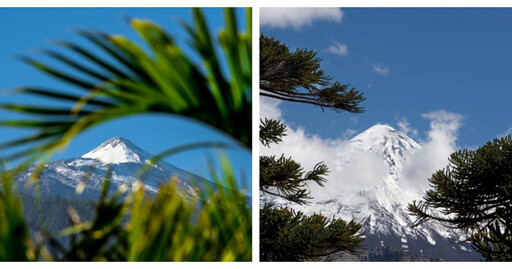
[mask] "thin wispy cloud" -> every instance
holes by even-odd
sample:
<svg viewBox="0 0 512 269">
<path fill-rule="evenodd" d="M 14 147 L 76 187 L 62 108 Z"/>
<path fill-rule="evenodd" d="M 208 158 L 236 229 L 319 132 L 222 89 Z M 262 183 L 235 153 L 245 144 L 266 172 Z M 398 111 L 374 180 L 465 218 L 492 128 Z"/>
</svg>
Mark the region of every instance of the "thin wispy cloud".
<svg viewBox="0 0 512 269">
<path fill-rule="evenodd" d="M 352 129 L 346 129 L 348 130 L 344 131 L 343 135 L 343 139 L 349 139 L 353 137 L 357 132 L 356 130 Z"/>
<path fill-rule="evenodd" d="M 403 117 L 398 121 L 397 125 L 399 128 L 399 130 L 409 136 L 411 136 L 415 139 L 418 135 L 418 130 L 410 126 L 410 124 L 405 117 Z"/>
<path fill-rule="evenodd" d="M 317 21 L 328 21 L 336 23 L 341 23 L 343 16 L 343 11 L 339 8 L 260 8 L 260 25 L 275 28 L 291 28 L 298 30 L 305 26 L 310 26 Z"/>
<path fill-rule="evenodd" d="M 334 44 L 330 45 L 326 50 L 326 51 L 340 56 L 344 56 L 348 55 L 348 46 L 337 41 L 335 41 Z"/>
<path fill-rule="evenodd" d="M 372 68 L 374 69 L 372 70 L 380 75 L 385 76 L 389 75 L 390 71 L 390 69 L 389 68 L 384 66 L 380 64 L 373 64 Z"/>
</svg>

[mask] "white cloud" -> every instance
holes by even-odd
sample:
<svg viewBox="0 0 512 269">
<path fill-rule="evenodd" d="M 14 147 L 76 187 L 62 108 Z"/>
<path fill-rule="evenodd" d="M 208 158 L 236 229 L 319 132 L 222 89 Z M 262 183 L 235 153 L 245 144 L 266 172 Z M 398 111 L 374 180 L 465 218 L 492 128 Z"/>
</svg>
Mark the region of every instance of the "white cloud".
<svg viewBox="0 0 512 269">
<path fill-rule="evenodd" d="M 357 131 L 353 129 L 348 129 L 344 131 L 343 136 L 344 139 L 348 139 L 350 138 L 357 133 Z"/>
<path fill-rule="evenodd" d="M 418 130 L 410 126 L 410 124 L 405 117 L 402 117 L 398 122 L 397 124 L 399 128 L 399 130 L 409 136 L 412 136 L 412 138 L 416 138 L 418 135 Z"/>
<path fill-rule="evenodd" d="M 345 44 L 343 44 L 339 43 L 341 42 L 335 41 L 335 43 L 329 46 L 326 50 L 327 51 L 334 54 L 341 56 L 345 56 L 348 55 L 348 46 Z"/>
<path fill-rule="evenodd" d="M 379 74 L 385 76 L 389 74 L 390 73 L 390 69 L 387 67 L 382 66 L 384 65 L 378 64 L 373 64 L 373 71 L 374 71 Z"/>
<path fill-rule="evenodd" d="M 308 186 L 315 200 L 322 200 L 331 198 L 334 196 L 355 192 L 361 190 L 361 188 L 374 186 L 378 183 L 382 174 L 385 173 L 385 165 L 383 159 L 373 152 L 366 152 L 360 151 L 348 152 L 347 142 L 349 138 L 347 134 L 355 134 L 354 130 L 348 129 L 340 134 L 340 139 L 324 139 L 317 135 L 309 133 L 302 127 L 295 128 L 288 126 L 288 131 L 282 142 L 278 144 L 273 144 L 270 148 L 264 147 L 260 147 L 260 154 L 265 155 L 274 155 L 279 157 L 283 154 L 287 157 L 291 157 L 303 166 L 305 172 L 310 171 L 320 162 L 326 164 L 330 171 L 327 177 L 328 181 L 323 188 L 313 183 Z"/>
<path fill-rule="evenodd" d="M 351 128 L 341 132 L 338 139 L 324 139 L 317 135 L 309 133 L 302 127 L 293 128 L 288 125 L 288 131 L 282 142 L 278 144 L 273 144 L 270 148 L 260 147 L 260 154 L 291 157 L 302 165 L 306 171 L 310 171 L 318 162 L 324 162 L 330 170 L 326 187 L 318 187 L 315 183 L 309 186 L 315 199 L 319 200 L 354 192 L 378 184 L 386 171 L 384 160 L 375 153 L 358 151 L 349 151 L 347 140 L 357 132 Z M 441 110 L 422 114 L 423 118 L 430 121 L 430 128 L 424 141 L 418 141 L 423 147 L 405 163 L 402 178 L 405 185 L 423 190 L 429 185 L 427 179 L 436 171 L 445 167 L 448 163 L 448 156 L 456 150 L 457 133 L 463 119 L 461 115 Z M 279 107 L 280 103 L 267 98 L 260 98 L 260 110 L 264 113 L 281 116 Z M 410 125 L 404 118 L 401 122 L 410 130 L 415 130 Z"/>
<path fill-rule="evenodd" d="M 260 8 L 260 25 L 276 28 L 286 28 L 291 27 L 298 30 L 304 26 L 311 26 L 314 21 L 324 20 L 337 23 L 341 23 L 343 16 L 342 10 L 338 8 Z"/>
<path fill-rule="evenodd" d="M 409 185 L 420 189 L 425 189 L 429 186 L 427 179 L 431 177 L 433 173 L 440 169 L 444 168 L 449 164 L 448 159 L 451 153 L 455 152 L 457 148 L 456 144 L 458 131 L 461 125 L 463 117 L 459 114 L 447 112 L 443 110 L 422 114 L 423 118 L 431 121 L 426 141 L 421 141 L 423 148 L 416 154 L 409 159 L 404 166 L 404 172 L 403 176 Z"/>
<path fill-rule="evenodd" d="M 270 98 L 261 97 L 260 100 L 260 118 L 266 118 L 278 120 L 282 118 L 282 112 L 279 108 L 279 104 L 280 105 L 282 101 Z"/>
<path fill-rule="evenodd" d="M 287 157 L 291 157 L 302 165 L 305 171 L 311 171 L 317 163 L 323 162 L 329 167 L 330 171 L 328 177 L 328 181 L 325 187 L 320 187 L 314 183 L 309 185 L 315 199 L 326 199 L 338 195 L 358 191 L 364 187 L 369 187 L 378 183 L 380 177 L 385 171 L 384 161 L 377 154 L 370 152 L 348 152 L 347 142 L 357 131 L 348 129 L 340 133 L 339 139 L 324 139 L 317 135 L 309 133 L 301 126 L 294 128 L 288 125 L 287 127 L 288 131 L 282 142 L 278 144 L 272 144 L 270 148 L 266 147 L 260 147 L 260 154 L 280 156 L 283 154 Z M 260 109 L 262 117 L 268 117 L 272 115 L 282 116 L 279 107 L 281 103 L 268 98 L 260 97 Z M 347 162 L 350 162 L 350 169 L 347 168 Z"/>
<path fill-rule="evenodd" d="M 349 182 L 355 177 L 345 178 L 344 171 L 339 168 L 337 162 L 347 153 L 343 150 L 345 147 L 346 141 L 342 139 L 328 140 L 306 132 L 303 127 L 293 128 L 288 125 L 288 131 L 282 142 L 278 144 L 273 144 L 270 148 L 264 147 L 260 148 L 260 154 L 265 155 L 274 155 L 279 157 L 283 154 L 287 157 L 291 157 L 296 161 L 302 165 L 305 171 L 311 171 L 318 162 L 324 162 L 330 170 L 328 177 L 328 187 L 320 187 L 316 184 L 310 184 L 309 187 L 312 192 L 315 199 L 326 199 L 335 195 L 342 191 L 355 190 L 350 187 L 361 184 L 363 179 L 370 180 L 374 178 L 370 175 L 366 177 L 358 176 L 359 182 Z M 366 172 L 368 167 L 359 167 L 366 162 L 355 162 L 359 166 L 355 168 L 361 168 Z M 339 190 L 337 186 L 345 185 L 344 190 Z M 343 184 L 335 184 L 337 181 L 343 181 Z M 364 160 L 370 160 L 367 158 L 361 158 Z"/>
</svg>

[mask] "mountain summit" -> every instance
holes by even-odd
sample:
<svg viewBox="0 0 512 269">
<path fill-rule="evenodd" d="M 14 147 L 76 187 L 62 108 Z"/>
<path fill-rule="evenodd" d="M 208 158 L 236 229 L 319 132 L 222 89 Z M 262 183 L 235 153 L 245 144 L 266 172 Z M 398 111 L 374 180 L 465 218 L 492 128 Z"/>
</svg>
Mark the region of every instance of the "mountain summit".
<svg viewBox="0 0 512 269">
<path fill-rule="evenodd" d="M 147 164 L 154 156 L 138 147 L 128 140 L 120 137 L 115 137 L 106 141 L 91 151 L 78 158 L 67 159 L 50 162 L 45 165 L 39 177 L 42 196 L 55 196 L 74 199 L 96 200 L 99 196 L 100 191 L 109 169 L 113 170 L 110 177 L 110 190 L 114 191 L 122 186 L 131 187 L 136 183 L 144 184 L 148 193 L 157 193 L 160 184 L 173 178 L 177 180 L 182 195 L 186 197 L 194 197 L 206 187 L 215 190 L 218 186 L 208 180 L 174 166 L 162 160 L 152 165 L 150 169 L 140 178 L 136 177 L 141 168 Z M 17 176 L 18 186 L 23 186 L 30 181 L 31 176 L 34 172 L 35 167 L 31 167 Z M 33 190 L 22 189 L 23 193 L 32 194 Z"/>
<path fill-rule="evenodd" d="M 477 260 L 481 257 L 477 252 L 473 251 L 469 243 L 464 242 L 461 234 L 435 223 L 425 223 L 415 228 L 410 227 L 415 220 L 406 210 L 407 205 L 414 200 L 422 199 L 423 192 L 409 185 L 403 175 L 404 166 L 411 157 L 422 149 L 420 145 L 403 133 L 387 125 L 378 124 L 373 126 L 349 140 L 339 160 L 334 160 L 337 166 L 330 169 L 341 171 L 352 171 L 351 175 L 356 178 L 350 180 L 366 181 L 360 177 L 369 171 L 353 171 L 357 169 L 376 170 L 366 185 L 362 185 L 361 189 L 345 193 L 339 193 L 328 197 L 312 192 L 312 197 L 324 197 L 323 200 L 316 200 L 310 204 L 301 206 L 278 197 L 262 196 L 262 201 L 271 202 L 280 207 L 286 206 L 310 214 L 319 213 L 328 217 L 335 217 L 347 220 L 354 219 L 363 224 L 363 231 L 365 235 L 364 244 L 368 254 L 356 257 L 361 260 Z M 330 177 L 325 188 L 342 189 L 345 185 L 344 178 L 334 178 Z M 333 259 L 344 259 L 343 255 Z"/>
<path fill-rule="evenodd" d="M 393 181 L 397 181 L 400 177 L 404 162 L 413 154 L 422 148 L 421 146 L 412 139 L 403 133 L 387 125 L 380 124 L 376 124 L 353 138 L 349 142 L 350 146 L 349 148 L 354 151 L 373 152 L 379 156 L 386 162 L 386 166 Z"/>
<path fill-rule="evenodd" d="M 100 161 L 104 163 L 112 164 L 129 163 L 145 163 L 151 159 L 151 154 L 150 154 L 138 147 L 128 140 L 124 138 L 120 137 L 114 137 L 104 142 L 99 146 L 91 151 L 83 155 L 81 158 L 95 159 Z"/>
<path fill-rule="evenodd" d="M 368 150 L 372 150 L 372 147 L 381 147 L 378 149 L 373 149 L 378 152 L 379 152 L 382 147 L 389 149 L 394 149 L 399 150 L 403 149 L 408 150 L 413 149 L 417 149 L 421 148 L 421 146 L 402 132 L 398 131 L 391 127 L 387 125 L 380 124 L 376 124 L 363 132 L 352 138 L 349 142 L 357 145 Z"/>
</svg>

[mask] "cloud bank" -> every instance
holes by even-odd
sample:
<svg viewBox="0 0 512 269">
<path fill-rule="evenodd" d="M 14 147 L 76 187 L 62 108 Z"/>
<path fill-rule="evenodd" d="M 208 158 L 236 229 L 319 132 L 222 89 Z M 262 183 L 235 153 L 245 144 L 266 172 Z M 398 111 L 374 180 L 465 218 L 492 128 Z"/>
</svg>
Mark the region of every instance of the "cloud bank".
<svg viewBox="0 0 512 269">
<path fill-rule="evenodd" d="M 305 26 L 311 26 L 314 21 L 329 21 L 337 23 L 341 23 L 343 16 L 342 10 L 338 8 L 260 8 L 260 25 L 275 28 L 291 28 L 298 30 Z"/>
<path fill-rule="evenodd" d="M 423 119 L 430 120 L 430 129 L 427 134 L 427 140 L 419 143 L 424 147 L 419 152 L 411 157 L 404 167 L 403 177 L 407 179 L 406 181 L 410 186 L 424 190 L 428 187 L 428 183 L 427 179 L 431 177 L 434 172 L 447 166 L 449 155 L 457 150 L 456 142 L 459 129 L 461 125 L 463 117 L 459 114 L 451 113 L 443 110 L 440 110 L 422 114 Z"/>
<path fill-rule="evenodd" d="M 318 162 L 324 162 L 331 171 L 328 177 L 328 181 L 325 187 L 318 187 L 315 183 L 309 186 L 315 200 L 327 199 L 340 195 L 344 195 L 377 185 L 381 180 L 382 175 L 386 173 L 386 169 L 383 159 L 376 154 L 369 152 L 353 151 L 347 146 L 349 137 L 354 134 L 355 130 L 348 129 L 340 133 L 338 139 L 324 139 L 317 135 L 309 133 L 302 127 L 293 128 L 288 125 L 288 131 L 281 144 L 272 144 L 270 148 L 261 147 L 260 154 L 265 155 L 290 156 L 304 167 L 305 171 L 310 171 Z M 430 128 L 424 141 L 418 141 L 423 147 L 405 163 L 402 178 L 404 185 L 423 190 L 428 187 L 428 179 L 435 171 L 444 167 L 448 164 L 448 156 L 456 150 L 457 132 L 461 124 L 462 119 L 461 115 L 441 110 L 422 114 L 423 119 L 430 121 Z M 281 102 L 262 97 L 260 103 L 261 117 L 265 117 L 277 119 L 282 119 L 282 113 L 279 107 Z M 413 129 L 404 117 L 401 122 L 403 128 L 408 128 L 409 132 Z"/>
</svg>

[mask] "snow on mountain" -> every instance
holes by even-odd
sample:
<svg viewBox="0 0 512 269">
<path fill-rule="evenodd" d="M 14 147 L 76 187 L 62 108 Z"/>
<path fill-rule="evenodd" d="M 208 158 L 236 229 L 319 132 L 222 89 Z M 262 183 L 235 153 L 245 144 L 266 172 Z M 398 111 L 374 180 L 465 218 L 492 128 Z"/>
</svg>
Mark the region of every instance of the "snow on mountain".
<svg viewBox="0 0 512 269">
<path fill-rule="evenodd" d="M 327 199 L 315 200 L 310 205 L 300 206 L 280 198 L 263 195 L 261 202 L 267 202 L 271 201 L 277 206 L 286 206 L 302 211 L 307 214 L 320 213 L 326 216 L 333 216 L 347 220 L 354 219 L 362 223 L 365 236 L 365 244 L 370 257 L 364 259 L 378 259 L 375 253 L 384 248 L 390 248 L 407 255 L 427 259 L 460 260 L 477 260 L 480 256 L 465 242 L 461 242 L 464 238 L 461 234 L 448 229 L 438 224 L 427 223 L 415 228 L 410 227 L 415 219 L 407 213 L 406 208 L 409 203 L 422 198 L 423 192 L 407 184 L 407 179 L 401 176 L 408 159 L 422 149 L 420 145 L 406 135 L 386 125 L 377 124 L 349 140 L 344 152 L 344 157 L 336 162 L 338 166 L 332 169 L 351 169 L 357 161 L 354 157 L 369 153 L 376 154 L 380 158 L 374 162 L 376 166 L 383 164 L 384 169 L 382 169 L 375 184 L 363 187 L 358 191 L 335 195 Z M 340 184 L 341 189 L 344 183 L 343 179 L 329 178 L 329 184 Z M 312 196 L 325 196 L 312 192 Z"/>
<path fill-rule="evenodd" d="M 95 159 L 105 163 L 117 164 L 124 163 L 144 163 L 150 159 L 151 155 L 147 153 L 143 150 L 139 148 L 129 141 L 123 138 L 119 137 L 115 137 L 106 141 L 96 148 L 82 156 L 81 158 L 91 159 Z"/>
<path fill-rule="evenodd" d="M 79 158 L 67 159 L 46 163 L 39 177 L 41 188 L 41 194 L 47 196 L 57 196 L 76 199 L 97 199 L 108 170 L 112 170 L 110 191 L 114 191 L 121 187 L 132 188 L 137 183 L 145 184 L 147 193 L 156 193 L 160 184 L 172 179 L 178 180 L 178 184 L 183 196 L 188 197 L 195 196 L 207 186 L 214 189 L 218 187 L 213 183 L 196 175 L 176 167 L 164 161 L 160 161 L 151 165 L 149 170 L 139 180 L 136 176 L 142 167 L 149 163 L 154 156 L 138 147 L 126 139 L 119 137 L 115 137 L 106 141 L 96 148 Z M 17 177 L 20 186 L 25 186 L 31 179 L 36 167 L 31 167 Z M 33 193 L 33 188 L 20 188 L 23 193 Z M 77 191 L 81 193 L 77 196 Z"/>
<path fill-rule="evenodd" d="M 397 181 L 400 174 L 401 174 L 404 162 L 408 157 L 417 150 L 421 149 L 421 146 L 409 137 L 387 125 L 377 124 L 368 129 L 350 140 L 349 143 L 351 147 L 356 150 L 370 151 L 382 156 L 387 164 L 386 167 L 389 169 L 388 174 L 390 175 L 389 179 Z"/>
</svg>

